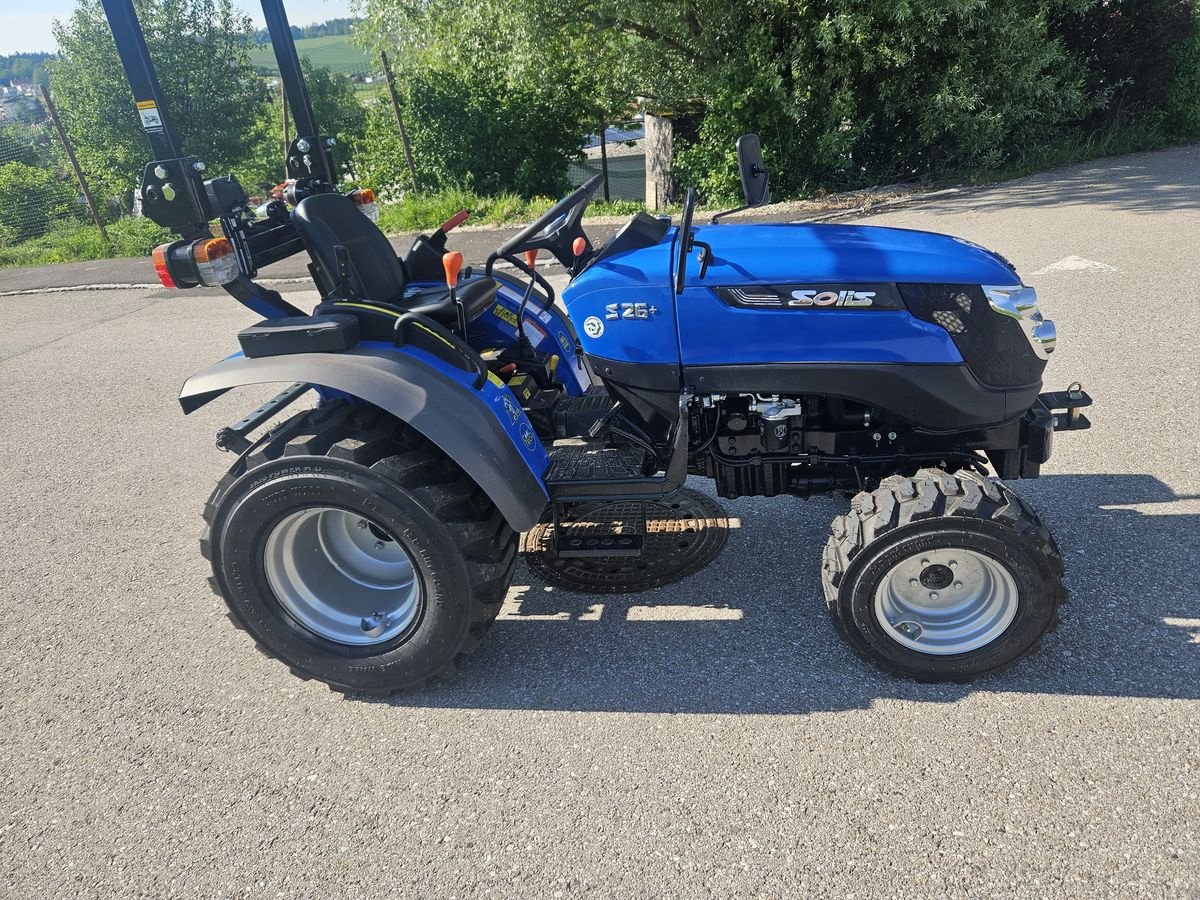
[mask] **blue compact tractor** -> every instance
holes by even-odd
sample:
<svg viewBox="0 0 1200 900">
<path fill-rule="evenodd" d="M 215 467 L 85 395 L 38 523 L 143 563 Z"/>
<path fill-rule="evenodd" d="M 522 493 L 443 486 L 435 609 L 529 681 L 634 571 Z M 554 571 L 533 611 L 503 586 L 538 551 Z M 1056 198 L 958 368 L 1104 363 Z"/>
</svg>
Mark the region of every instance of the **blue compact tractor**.
<svg viewBox="0 0 1200 900">
<path fill-rule="evenodd" d="M 443 673 L 484 637 L 506 597 L 522 532 L 590 503 L 660 500 L 679 490 L 689 475 L 712 480 L 719 497 L 848 494 L 849 509 L 835 519 L 822 559 L 823 599 L 854 651 L 888 672 L 924 680 L 962 681 L 1004 669 L 1039 645 L 1065 597 L 1062 556 L 1047 526 L 1007 482 L 1039 476 L 1056 431 L 1087 428 L 1081 387 L 1042 394 L 1044 367 L 1056 344 L 1055 326 L 1039 312 L 1036 294 L 1002 256 L 958 238 L 901 229 L 834 224 L 697 224 L 689 189 L 678 221 L 639 213 L 602 246 L 593 245 L 581 223 L 598 180 L 587 182 L 493 252 L 480 271 L 467 270 L 446 244 L 457 217 L 398 256 L 372 219 L 373 194 L 340 191 L 329 138 L 317 130 L 280 0 L 262 2 L 299 136 L 290 144 L 285 195 L 256 211 L 233 176 L 211 178 L 178 146 L 130 0 L 103 0 L 155 160 L 146 166 L 139 192 L 147 215 L 181 236 L 153 253 L 167 287 L 220 286 L 263 319 L 239 334 L 241 350 L 187 380 L 179 400 L 188 413 L 236 387 L 281 382 L 283 393 L 217 434 L 218 445 L 238 457 L 205 506 L 202 551 L 235 625 L 295 673 L 349 693 L 389 694 Z M 303 253 L 322 300 L 303 311 L 253 280 L 261 268 Z M 757 137 L 746 134 L 737 146 L 747 207 L 767 202 L 767 178 Z M 613 535 L 557 552 L 615 556 L 639 552 L 635 541 Z M 560 299 L 534 264 L 539 253 L 555 257 L 571 278 Z M 297 397 L 314 394 L 316 405 L 268 428 Z"/>
</svg>

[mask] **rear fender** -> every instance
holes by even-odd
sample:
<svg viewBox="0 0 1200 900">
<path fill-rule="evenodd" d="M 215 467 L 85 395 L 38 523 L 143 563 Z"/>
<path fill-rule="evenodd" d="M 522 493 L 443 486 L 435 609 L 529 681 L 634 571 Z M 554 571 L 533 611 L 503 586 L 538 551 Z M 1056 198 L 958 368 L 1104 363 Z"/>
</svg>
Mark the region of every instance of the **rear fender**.
<svg viewBox="0 0 1200 900">
<path fill-rule="evenodd" d="M 338 353 L 301 353 L 249 359 L 239 353 L 190 377 L 182 388 L 179 401 L 185 413 L 190 413 L 234 387 L 281 382 L 303 382 L 363 400 L 386 411 L 415 428 L 464 469 L 488 495 L 514 529 L 525 532 L 539 520 L 549 498 L 543 480 L 549 459 L 518 401 L 505 385 L 489 378 L 478 391 L 471 386 L 474 377 L 417 348 L 364 343 L 349 351 Z"/>
</svg>

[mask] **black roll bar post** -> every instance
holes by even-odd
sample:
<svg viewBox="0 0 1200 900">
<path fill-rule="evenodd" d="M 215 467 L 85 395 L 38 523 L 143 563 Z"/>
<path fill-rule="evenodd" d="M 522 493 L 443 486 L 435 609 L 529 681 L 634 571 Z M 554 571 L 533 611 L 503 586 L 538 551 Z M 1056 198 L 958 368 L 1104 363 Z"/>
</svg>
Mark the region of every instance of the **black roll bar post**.
<svg viewBox="0 0 1200 900">
<path fill-rule="evenodd" d="M 308 178 L 324 182 L 330 191 L 336 187 L 338 180 L 330 151 L 334 143 L 332 138 L 320 133 L 315 118 L 300 62 L 282 0 L 260 0 L 286 99 L 292 115 L 297 136 L 289 145 L 286 165 L 288 176 L 295 179 Z"/>
</svg>

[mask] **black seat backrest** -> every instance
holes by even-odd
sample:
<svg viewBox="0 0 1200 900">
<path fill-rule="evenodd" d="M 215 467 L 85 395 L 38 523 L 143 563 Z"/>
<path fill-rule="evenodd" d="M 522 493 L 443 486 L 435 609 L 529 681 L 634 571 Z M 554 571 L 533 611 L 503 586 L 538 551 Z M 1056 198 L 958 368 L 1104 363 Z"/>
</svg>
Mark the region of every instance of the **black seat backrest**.
<svg viewBox="0 0 1200 900">
<path fill-rule="evenodd" d="M 329 294 L 339 283 L 336 246 L 344 246 L 349 256 L 352 288 L 358 297 L 379 303 L 394 303 L 401 300 L 406 281 L 404 270 L 389 241 L 379 228 L 362 213 L 349 198 L 335 193 L 310 195 L 298 204 L 292 214 L 293 223 L 317 270 L 319 286 L 323 294 Z"/>
</svg>

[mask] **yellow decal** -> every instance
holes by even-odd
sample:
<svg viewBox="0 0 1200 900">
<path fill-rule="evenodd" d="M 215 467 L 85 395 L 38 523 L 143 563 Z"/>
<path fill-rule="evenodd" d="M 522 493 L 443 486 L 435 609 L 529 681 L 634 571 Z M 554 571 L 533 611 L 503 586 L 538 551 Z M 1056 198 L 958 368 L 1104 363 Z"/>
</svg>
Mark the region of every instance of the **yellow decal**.
<svg viewBox="0 0 1200 900">
<path fill-rule="evenodd" d="M 509 324 L 516 329 L 518 323 L 517 314 L 512 312 L 501 304 L 497 303 L 492 310 L 493 315 Z"/>
<path fill-rule="evenodd" d="M 152 109 L 156 108 L 156 102 L 152 100 L 145 100 L 143 101 L 136 101 L 136 105 L 139 110 L 144 109 Z"/>
</svg>

